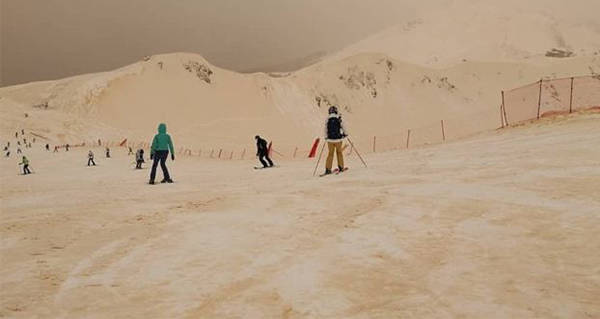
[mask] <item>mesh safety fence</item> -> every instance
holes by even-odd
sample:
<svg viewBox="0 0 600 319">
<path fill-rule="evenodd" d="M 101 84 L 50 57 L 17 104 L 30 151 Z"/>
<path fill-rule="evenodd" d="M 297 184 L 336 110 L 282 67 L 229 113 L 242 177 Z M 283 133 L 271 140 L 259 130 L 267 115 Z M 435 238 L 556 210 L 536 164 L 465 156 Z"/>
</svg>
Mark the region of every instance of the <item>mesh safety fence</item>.
<svg viewBox="0 0 600 319">
<path fill-rule="evenodd" d="M 600 76 L 596 75 L 586 76 L 567 78 L 544 80 L 504 92 L 503 110 L 506 123 L 513 124 L 554 114 L 567 113 L 579 110 L 600 106 Z"/>
</svg>

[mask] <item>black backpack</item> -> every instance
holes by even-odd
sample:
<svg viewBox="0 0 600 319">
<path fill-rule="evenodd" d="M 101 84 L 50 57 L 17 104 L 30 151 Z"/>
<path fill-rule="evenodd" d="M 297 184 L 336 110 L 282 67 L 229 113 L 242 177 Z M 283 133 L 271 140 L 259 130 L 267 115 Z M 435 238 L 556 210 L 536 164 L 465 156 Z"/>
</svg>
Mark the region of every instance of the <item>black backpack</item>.
<svg viewBox="0 0 600 319">
<path fill-rule="evenodd" d="M 339 139 L 343 138 L 341 131 L 341 119 L 338 117 L 331 117 L 328 119 L 327 126 L 327 138 L 330 139 Z"/>
</svg>

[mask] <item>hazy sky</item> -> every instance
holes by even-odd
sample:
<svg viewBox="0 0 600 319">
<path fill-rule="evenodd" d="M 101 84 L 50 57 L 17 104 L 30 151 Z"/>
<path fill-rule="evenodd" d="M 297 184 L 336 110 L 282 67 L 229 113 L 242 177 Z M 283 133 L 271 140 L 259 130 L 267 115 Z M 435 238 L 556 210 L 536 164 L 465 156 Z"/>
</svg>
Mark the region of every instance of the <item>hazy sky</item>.
<svg viewBox="0 0 600 319">
<path fill-rule="evenodd" d="M 415 16 L 405 0 L 153 0 L 0 0 L 0 49 L 1 86 L 40 80 L 55 79 L 77 74 L 109 70 L 140 60 L 145 55 L 182 51 L 199 53 L 215 65 L 239 71 L 263 69 L 289 62 L 319 52 L 334 51 L 387 27 L 404 21 L 405 17 Z"/>
</svg>

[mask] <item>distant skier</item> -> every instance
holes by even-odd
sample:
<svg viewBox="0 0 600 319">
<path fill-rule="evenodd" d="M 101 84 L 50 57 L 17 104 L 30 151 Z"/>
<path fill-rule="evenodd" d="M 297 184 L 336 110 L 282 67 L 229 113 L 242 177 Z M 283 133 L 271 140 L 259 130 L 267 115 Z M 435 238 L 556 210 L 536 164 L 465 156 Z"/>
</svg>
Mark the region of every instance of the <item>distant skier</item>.
<svg viewBox="0 0 600 319">
<path fill-rule="evenodd" d="M 24 129 L 22 129 L 21 132 L 22 135 L 25 135 Z"/>
<path fill-rule="evenodd" d="M 138 149 L 135 155 L 136 157 L 136 169 L 142 169 L 142 163 L 144 163 L 145 162 L 144 157 L 144 151 L 143 149 Z"/>
<path fill-rule="evenodd" d="M 65 149 L 68 153 L 69 149 L 69 144 L 66 144 L 65 147 Z"/>
<path fill-rule="evenodd" d="M 107 146 L 106 151 L 106 158 L 110 158 L 110 150 Z"/>
<path fill-rule="evenodd" d="M 94 155 L 91 149 L 88 153 L 88 161 L 87 166 L 90 166 L 91 163 L 93 166 L 96 166 L 96 164 L 94 160 Z"/>
<path fill-rule="evenodd" d="M 15 138 L 18 138 L 18 132 L 15 132 Z"/>
<path fill-rule="evenodd" d="M 339 115 L 338 110 L 336 106 L 331 106 L 328 111 L 329 115 L 326 125 L 326 137 L 328 148 L 328 155 L 326 161 L 326 169 L 324 175 L 331 174 L 332 172 L 332 168 L 334 155 L 338 156 L 337 157 L 338 168 L 340 172 L 345 169 L 343 157 L 342 141 L 347 135 L 344 130 L 342 123 L 341 115 Z"/>
<path fill-rule="evenodd" d="M 17 154 L 22 154 L 22 152 L 21 148 L 17 148 Z"/>
<path fill-rule="evenodd" d="M 5 153 L 5 157 L 10 157 L 10 151 L 8 151 Z"/>
<path fill-rule="evenodd" d="M 262 138 L 258 135 L 255 136 L 255 137 L 257 149 L 257 153 L 256 155 L 263 166 L 263 168 L 273 167 L 273 165 L 274 165 L 272 161 L 269 157 L 269 152 L 266 140 Z"/>
<path fill-rule="evenodd" d="M 31 174 L 31 171 L 29 169 L 29 161 L 26 156 L 23 156 L 22 158 L 22 162 L 18 164 L 21 165 L 23 165 L 23 175 Z"/>
<path fill-rule="evenodd" d="M 34 144 L 36 142 L 36 138 L 34 136 L 33 141 Z"/>
<path fill-rule="evenodd" d="M 58 152 L 58 146 L 55 145 L 53 153 L 54 151 L 54 153 Z"/>
<path fill-rule="evenodd" d="M 154 137 L 151 146 L 151 151 L 150 156 L 153 161 L 150 177 L 149 184 L 154 184 L 155 182 L 156 168 L 160 161 L 161 168 L 163 172 L 164 177 L 161 183 L 173 183 L 170 176 L 166 165 L 166 161 L 168 157 L 170 150 L 171 154 L 171 159 L 175 160 L 173 143 L 171 137 L 166 133 L 167 129 L 166 124 L 162 123 L 158 125 L 158 133 Z"/>
<path fill-rule="evenodd" d="M 129 150 L 128 155 L 133 155 L 133 151 L 131 147 L 128 147 Z"/>
<path fill-rule="evenodd" d="M 48 152 L 50 149 L 50 148 L 49 144 L 46 144 L 45 147 Z"/>
</svg>

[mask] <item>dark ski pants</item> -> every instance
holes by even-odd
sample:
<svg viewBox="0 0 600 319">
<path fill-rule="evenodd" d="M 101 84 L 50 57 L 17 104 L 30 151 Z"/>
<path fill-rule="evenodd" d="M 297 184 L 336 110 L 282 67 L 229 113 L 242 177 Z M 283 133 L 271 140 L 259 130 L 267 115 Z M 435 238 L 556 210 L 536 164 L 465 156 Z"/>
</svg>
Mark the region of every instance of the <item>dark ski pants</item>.
<svg viewBox="0 0 600 319">
<path fill-rule="evenodd" d="M 24 174 L 31 174 L 31 171 L 29 170 L 29 166 L 30 165 L 26 164 L 23 166 L 23 170 Z"/>
<path fill-rule="evenodd" d="M 150 177 L 150 182 L 154 182 L 156 174 L 156 168 L 157 168 L 159 161 L 163 172 L 164 180 L 169 180 L 171 179 L 167 168 L 165 163 L 168 157 L 169 151 L 167 150 L 159 150 L 154 152 L 153 158 L 153 162 Z"/>
<path fill-rule="evenodd" d="M 263 152 L 259 153 L 259 159 L 263 166 L 264 167 L 271 167 L 273 166 L 273 162 L 272 161 L 269 157 L 267 152 L 261 153 Z M 268 165 L 267 163 L 268 161 Z"/>
<path fill-rule="evenodd" d="M 136 164 L 136 169 L 141 169 L 142 167 L 142 166 L 143 161 L 142 160 L 138 160 Z"/>
<path fill-rule="evenodd" d="M 96 165 L 93 159 L 94 158 L 89 158 L 88 161 L 87 166 L 90 166 L 90 163 L 94 165 L 95 167 Z"/>
</svg>

